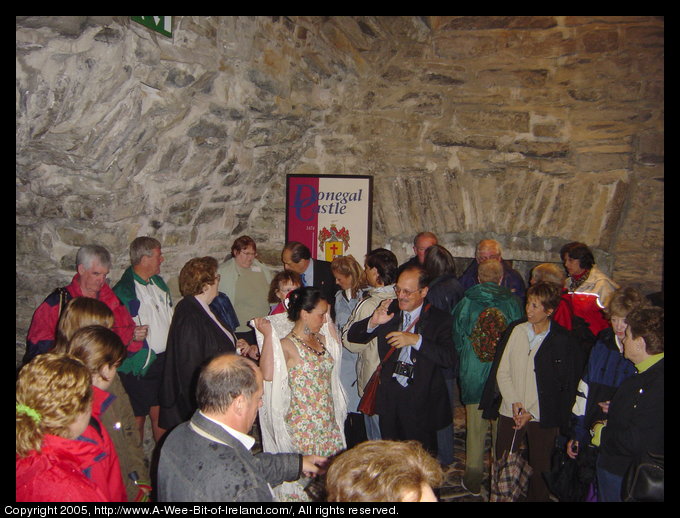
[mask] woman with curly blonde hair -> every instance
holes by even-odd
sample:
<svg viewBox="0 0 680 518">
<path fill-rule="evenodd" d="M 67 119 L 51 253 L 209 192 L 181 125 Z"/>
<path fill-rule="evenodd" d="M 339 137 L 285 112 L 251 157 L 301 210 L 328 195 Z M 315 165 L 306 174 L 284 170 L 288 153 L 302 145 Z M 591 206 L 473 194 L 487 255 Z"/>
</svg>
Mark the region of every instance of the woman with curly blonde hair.
<svg viewBox="0 0 680 518">
<path fill-rule="evenodd" d="M 110 432 L 104 421 L 104 415 L 114 399 L 107 390 L 116 376 L 116 370 L 125 358 L 125 347 L 117 334 L 108 328 L 97 325 L 83 327 L 75 332 L 68 346 L 68 354 L 82 361 L 89 369 L 92 377 L 93 393 L 92 415 L 89 425 L 79 439 L 96 444 L 104 454 L 93 457 L 88 476 L 105 491 L 111 501 L 128 501 L 128 496 L 122 474 L 121 465 L 111 433 L 115 433 L 115 425 Z"/>
<path fill-rule="evenodd" d="M 109 501 L 102 490 L 82 472 L 88 467 L 85 461 L 92 446 L 82 441 L 75 440 L 87 427 L 91 416 L 92 394 L 92 380 L 89 369 L 79 360 L 63 354 L 45 353 L 35 358 L 20 370 L 16 384 L 16 500 L 37 502 L 52 501 Z"/>
</svg>

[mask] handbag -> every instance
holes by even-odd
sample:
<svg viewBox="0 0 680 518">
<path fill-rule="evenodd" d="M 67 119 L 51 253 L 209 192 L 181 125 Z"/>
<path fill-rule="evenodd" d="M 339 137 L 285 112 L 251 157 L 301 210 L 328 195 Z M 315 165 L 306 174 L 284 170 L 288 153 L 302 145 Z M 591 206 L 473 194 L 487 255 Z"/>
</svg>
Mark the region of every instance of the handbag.
<svg viewBox="0 0 680 518">
<path fill-rule="evenodd" d="M 372 375 L 365 387 L 363 395 L 357 408 L 359 412 L 369 416 L 372 416 L 376 414 L 376 400 L 378 388 L 380 384 L 380 375 L 384 364 L 388 360 L 395 350 L 395 348 L 391 347 Z M 412 321 L 404 332 L 409 332 L 420 318 L 418 317 Z M 426 311 L 431 306 L 428 303 L 422 311 Z"/>
<path fill-rule="evenodd" d="M 656 454 L 648 452 L 639 457 L 629 468 L 623 478 L 621 493 L 621 500 L 627 502 L 633 501 L 640 502 L 664 502 L 664 454 Z"/>
<path fill-rule="evenodd" d="M 376 414 L 376 399 L 378 387 L 380 383 L 380 376 L 383 364 L 387 361 L 394 351 L 395 347 L 391 347 L 383 360 L 379 364 L 369 380 L 364 390 L 363 396 L 361 398 L 358 407 L 359 412 L 369 416 L 372 416 Z"/>
<path fill-rule="evenodd" d="M 562 436 L 557 436 L 551 459 L 551 471 L 541 473 L 550 492 L 561 502 L 579 502 L 586 501 L 589 489 L 594 479 L 595 474 L 594 463 L 595 465 L 596 448 L 590 445 L 580 451 L 576 459 L 570 458 L 566 452 L 566 438 Z"/>
</svg>

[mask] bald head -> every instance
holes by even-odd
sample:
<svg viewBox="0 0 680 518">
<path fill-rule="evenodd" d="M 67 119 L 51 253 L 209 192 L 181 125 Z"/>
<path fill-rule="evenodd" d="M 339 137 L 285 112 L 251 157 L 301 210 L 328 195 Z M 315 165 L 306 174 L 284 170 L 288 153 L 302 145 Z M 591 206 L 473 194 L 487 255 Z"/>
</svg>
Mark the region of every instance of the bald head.
<svg viewBox="0 0 680 518">
<path fill-rule="evenodd" d="M 486 239 L 479 242 L 476 249 L 476 258 L 477 262 L 481 264 L 484 261 L 491 259 L 501 261 L 502 257 L 502 252 L 500 243 L 498 241 L 490 239 Z"/>
<path fill-rule="evenodd" d="M 425 254 L 428 248 L 439 243 L 436 235 L 431 232 L 420 232 L 415 236 L 413 244 L 414 244 L 413 249 L 416 256 L 420 265 L 423 265 L 425 260 Z"/>
<path fill-rule="evenodd" d="M 198 406 L 204 413 L 225 413 L 239 395 L 249 398 L 258 391 L 262 383 L 262 376 L 257 365 L 247 358 L 233 354 L 224 354 L 214 358 L 202 368 L 197 382 L 196 395 Z"/>
</svg>

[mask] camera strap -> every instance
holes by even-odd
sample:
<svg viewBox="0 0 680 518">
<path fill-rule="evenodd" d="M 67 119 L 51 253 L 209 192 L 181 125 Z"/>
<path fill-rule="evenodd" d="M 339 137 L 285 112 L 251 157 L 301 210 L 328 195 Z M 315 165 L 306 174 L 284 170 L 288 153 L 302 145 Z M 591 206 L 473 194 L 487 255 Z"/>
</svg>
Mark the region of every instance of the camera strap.
<svg viewBox="0 0 680 518">
<path fill-rule="evenodd" d="M 395 347 L 391 346 L 389 351 L 387 353 L 384 358 L 380 363 L 380 368 L 386 362 L 396 349 Z M 417 318 L 412 321 L 406 329 L 401 332 L 410 332 L 410 331 L 420 319 L 420 314 Z M 421 312 L 422 316 L 422 311 L 427 311 L 431 305 L 428 303 Z"/>
</svg>

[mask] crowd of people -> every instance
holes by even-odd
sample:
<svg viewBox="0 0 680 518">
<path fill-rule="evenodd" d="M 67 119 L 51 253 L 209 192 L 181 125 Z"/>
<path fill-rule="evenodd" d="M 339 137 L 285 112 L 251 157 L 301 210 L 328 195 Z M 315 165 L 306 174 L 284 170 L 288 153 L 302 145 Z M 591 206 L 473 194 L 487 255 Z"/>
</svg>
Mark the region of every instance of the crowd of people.
<svg viewBox="0 0 680 518">
<path fill-rule="evenodd" d="M 16 501 L 176 502 L 369 501 L 436 501 L 446 468 L 455 461 L 453 416 L 457 400 L 465 406 L 465 470 L 460 485 L 472 495 L 482 495 L 488 458 L 491 464 L 516 446 L 532 470 L 522 501 L 560 500 L 549 483 L 557 449 L 579 465 L 582 501 L 625 501 L 627 475 L 647 455 L 664 458 L 663 368 L 664 364 L 663 310 L 634 288 L 619 286 L 596 266 L 593 253 L 585 243 L 567 243 L 559 252 L 559 261 L 534 266 L 527 281 L 503 257 L 500 243 L 487 238 L 478 243 L 474 258 L 459 277 L 453 257 L 432 231 L 415 235 L 412 258 L 400 265 L 394 253 L 382 247 L 369 251 L 361 265 L 351 254 L 324 261 L 315 258 L 302 242 L 285 243 L 279 268 L 258 261 L 256 242 L 248 236 L 239 236 L 222 264 L 213 257 L 193 257 L 179 271 L 180 300 L 175 302 L 160 270 L 164 259 L 159 240 L 139 236 L 130 245 L 130 265 L 110 288 L 111 253 L 99 245 L 82 246 L 76 255 L 76 273 L 69 285 L 55 289 L 34 312 L 16 385 Z M 150 463 L 141 447 L 148 416 L 158 461 Z M 491 432 L 491 449 L 486 448 L 487 433 Z"/>
</svg>

